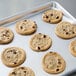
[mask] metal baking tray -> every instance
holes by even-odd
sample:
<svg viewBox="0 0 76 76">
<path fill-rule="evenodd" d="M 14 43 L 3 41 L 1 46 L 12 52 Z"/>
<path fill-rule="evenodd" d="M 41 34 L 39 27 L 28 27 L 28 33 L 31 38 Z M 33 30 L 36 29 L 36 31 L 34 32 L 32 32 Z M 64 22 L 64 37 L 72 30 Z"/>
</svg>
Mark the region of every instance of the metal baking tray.
<svg viewBox="0 0 76 76">
<path fill-rule="evenodd" d="M 60 38 L 55 35 L 54 30 L 56 26 L 56 24 L 51 24 L 47 23 L 42 20 L 42 13 L 47 10 L 50 9 L 57 9 L 62 11 L 63 13 L 63 20 L 61 21 L 67 21 L 72 22 L 76 19 L 68 12 L 58 3 L 54 1 L 49 1 L 51 2 L 47 2 L 46 4 L 43 4 L 35 8 L 21 12 L 18 14 L 14 16 L 9 17 L 0 21 L 0 26 L 4 26 L 9 28 L 13 31 L 15 36 L 14 35 L 14 39 L 11 43 L 4 45 L 0 45 L 0 54 L 2 53 L 3 49 L 9 47 L 14 46 L 23 48 L 26 52 L 26 57 L 27 55 L 26 61 L 20 66 L 27 66 L 31 68 L 32 68 L 35 73 L 35 76 L 53 76 L 53 74 L 49 74 L 44 71 L 43 72 L 41 61 L 42 63 L 42 58 L 47 52 L 52 51 L 58 52 L 65 60 L 66 62 L 66 68 L 63 72 L 59 74 L 55 74 L 54 76 L 62 76 L 68 72 L 73 70 L 76 69 L 76 58 L 71 55 L 68 48 L 69 44 L 71 41 L 72 40 L 76 38 L 68 39 L 70 40 L 65 40 Z M 52 41 L 53 43 L 51 48 L 44 52 L 35 52 L 30 49 L 32 48 L 29 48 L 29 41 L 32 36 L 33 35 L 24 36 L 17 34 L 15 30 L 15 25 L 17 21 L 22 20 L 24 19 L 32 19 L 30 20 L 36 21 L 38 28 L 37 27 L 37 32 L 34 34 L 39 33 L 41 33 L 49 35 L 52 39 Z M 1 76 L 8 76 L 9 72 L 13 69 L 11 68 L 9 68 L 4 65 L 1 60 L 0 58 L 0 72 Z"/>
</svg>

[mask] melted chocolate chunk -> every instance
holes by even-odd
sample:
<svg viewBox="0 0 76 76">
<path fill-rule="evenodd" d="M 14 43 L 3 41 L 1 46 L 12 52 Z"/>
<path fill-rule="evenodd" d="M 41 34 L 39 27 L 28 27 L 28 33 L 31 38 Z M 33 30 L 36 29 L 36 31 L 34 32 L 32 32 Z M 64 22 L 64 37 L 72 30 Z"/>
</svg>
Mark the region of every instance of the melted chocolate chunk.
<svg viewBox="0 0 76 76">
<path fill-rule="evenodd" d="M 25 23 L 27 20 L 24 20 Z"/>
<path fill-rule="evenodd" d="M 70 33 L 66 32 L 67 35 Z"/>
<path fill-rule="evenodd" d="M 6 34 L 3 34 L 3 36 L 6 36 Z"/>
<path fill-rule="evenodd" d="M 56 69 L 56 71 L 59 71 L 59 69 Z"/>
<path fill-rule="evenodd" d="M 20 28 L 23 29 L 22 25 Z"/>
<path fill-rule="evenodd" d="M 50 22 L 50 21 L 51 20 L 47 21 Z"/>
<path fill-rule="evenodd" d="M 10 50 L 10 52 L 13 52 L 13 50 Z"/>
<path fill-rule="evenodd" d="M 23 72 L 26 73 L 26 71 Z"/>
<path fill-rule="evenodd" d="M 46 18 L 50 18 L 47 16 L 46 14 Z"/>
<path fill-rule="evenodd" d="M 53 16 L 53 14 L 50 15 Z"/>
<path fill-rule="evenodd" d="M 9 39 L 8 37 L 7 39 Z"/>
<path fill-rule="evenodd" d="M 15 61 L 14 64 L 17 64 Z"/>
<path fill-rule="evenodd" d="M 72 33 L 75 34 L 74 30 Z"/>
<path fill-rule="evenodd" d="M 60 60 L 58 63 L 59 64 L 61 64 Z"/>
<path fill-rule="evenodd" d="M 31 27 L 34 28 L 35 28 L 35 26 Z"/>
<path fill-rule="evenodd" d="M 21 69 L 24 69 L 24 67 L 21 67 Z"/>
<path fill-rule="evenodd" d="M 41 34 L 40 32 L 39 34 Z"/>
<path fill-rule="evenodd" d="M 17 54 L 16 50 L 15 52 L 14 50 L 13 54 Z"/>
<path fill-rule="evenodd" d="M 45 38 L 46 38 L 46 35 L 42 36 Z"/>
<path fill-rule="evenodd" d="M 14 73 L 13 71 L 12 74 L 16 75 L 15 71 Z"/>
<path fill-rule="evenodd" d="M 40 47 L 38 47 L 38 50 L 40 50 Z"/>
<path fill-rule="evenodd" d="M 59 19 L 59 16 L 57 16 L 56 19 Z"/>
<path fill-rule="evenodd" d="M 65 29 L 62 30 L 65 31 Z"/>
<path fill-rule="evenodd" d="M 52 53 L 51 51 L 50 53 Z"/>
</svg>

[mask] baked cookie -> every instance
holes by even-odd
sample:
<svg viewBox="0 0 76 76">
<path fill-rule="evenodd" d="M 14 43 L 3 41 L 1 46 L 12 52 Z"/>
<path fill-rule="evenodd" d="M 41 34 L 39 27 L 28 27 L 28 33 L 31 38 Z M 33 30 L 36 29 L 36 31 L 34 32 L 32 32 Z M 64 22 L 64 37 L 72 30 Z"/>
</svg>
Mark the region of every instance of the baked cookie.
<svg viewBox="0 0 76 76">
<path fill-rule="evenodd" d="M 4 27 L 0 27 L 0 44 L 5 44 L 11 42 L 13 40 L 14 36 L 13 32 L 8 28 Z"/>
<path fill-rule="evenodd" d="M 63 15 L 61 11 L 57 10 L 49 10 L 45 12 L 44 12 L 42 16 L 43 21 L 50 23 L 59 23 L 62 19 Z"/>
<path fill-rule="evenodd" d="M 42 62 L 42 64 L 43 70 L 47 72 L 48 73 L 52 74 L 56 74 L 61 72 L 64 71 L 64 70 L 66 66 L 66 64 L 64 60 L 58 53 L 54 52 L 50 52 L 45 55 L 44 56 Z"/>
<path fill-rule="evenodd" d="M 56 35 L 60 37 L 65 39 L 69 39 L 75 37 L 76 37 L 76 26 L 75 26 L 68 22 L 64 21 L 59 23 L 58 22 L 57 28 L 56 26 L 55 31 Z"/>
<path fill-rule="evenodd" d="M 50 48 L 52 44 L 52 40 L 48 35 L 44 35 L 44 34 L 39 33 L 37 34 L 36 34 L 32 37 L 30 41 L 30 45 L 31 49 L 38 52 L 43 51 L 44 51 Z"/>
<path fill-rule="evenodd" d="M 8 47 L 10 48 L 6 48 L 2 53 L 2 57 L 1 55 L 2 61 L 6 66 L 11 67 L 15 67 L 20 65 L 25 61 L 26 57 L 26 55 L 23 49 L 16 47 Z"/>
<path fill-rule="evenodd" d="M 34 72 L 32 71 L 33 70 L 28 67 L 18 67 L 14 69 L 9 73 L 9 76 L 35 76 Z"/>
<path fill-rule="evenodd" d="M 37 29 L 37 25 L 35 21 L 29 20 L 22 20 L 24 21 L 17 22 L 16 25 L 16 29 L 17 33 L 18 33 L 22 35 L 28 35 L 34 33 Z"/>
<path fill-rule="evenodd" d="M 74 40 L 73 40 L 70 44 L 69 48 L 72 55 L 76 57 L 76 39 Z"/>
</svg>

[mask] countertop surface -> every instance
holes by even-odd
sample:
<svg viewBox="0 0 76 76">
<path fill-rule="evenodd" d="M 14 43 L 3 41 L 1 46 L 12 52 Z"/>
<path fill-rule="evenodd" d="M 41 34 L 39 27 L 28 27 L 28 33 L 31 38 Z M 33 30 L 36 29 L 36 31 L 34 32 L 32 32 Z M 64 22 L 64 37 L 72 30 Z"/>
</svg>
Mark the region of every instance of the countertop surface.
<svg viewBox="0 0 76 76">
<path fill-rule="evenodd" d="M 12 15 L 14 15 L 18 13 L 27 9 L 29 9 L 36 6 L 40 5 L 40 4 L 48 2 L 50 0 L 0 0 L 0 20 Z M 75 8 L 76 4 L 76 0 L 51 0 L 53 1 L 57 1 L 58 2 L 69 12 L 76 18 L 76 6 Z"/>
</svg>

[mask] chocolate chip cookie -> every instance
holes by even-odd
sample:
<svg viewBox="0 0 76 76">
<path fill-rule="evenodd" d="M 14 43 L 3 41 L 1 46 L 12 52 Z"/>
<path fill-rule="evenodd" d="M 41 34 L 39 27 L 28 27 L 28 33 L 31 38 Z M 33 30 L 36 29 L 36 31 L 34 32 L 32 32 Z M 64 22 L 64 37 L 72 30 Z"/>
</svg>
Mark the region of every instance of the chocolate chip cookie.
<svg viewBox="0 0 76 76">
<path fill-rule="evenodd" d="M 62 19 L 63 15 L 61 11 L 57 10 L 47 10 L 49 11 L 45 11 L 42 15 L 43 22 L 44 21 L 50 23 L 59 23 Z"/>
<path fill-rule="evenodd" d="M 18 47 L 8 47 L 10 48 L 6 48 L 2 53 L 2 56 L 1 57 L 2 61 L 6 66 L 11 67 L 15 67 L 20 65 L 24 62 L 26 58 L 26 54 L 25 54 L 24 50 Z"/>
<path fill-rule="evenodd" d="M 72 55 L 76 57 L 76 39 L 72 41 L 71 42 L 69 48 L 70 51 Z"/>
<path fill-rule="evenodd" d="M 14 36 L 13 32 L 8 28 L 4 27 L 0 27 L 0 44 L 4 44 L 9 43 L 13 40 Z"/>
<path fill-rule="evenodd" d="M 50 52 L 46 54 L 45 54 L 42 60 L 42 66 L 44 71 L 51 74 L 56 74 L 61 72 L 65 70 L 66 64 L 63 58 L 56 52 Z"/>
<path fill-rule="evenodd" d="M 52 39 L 47 35 L 41 33 L 37 33 L 39 34 L 35 34 L 31 39 L 30 42 L 30 46 L 32 50 L 37 51 L 37 52 L 44 51 L 50 48 L 52 44 Z"/>
<path fill-rule="evenodd" d="M 16 29 L 17 33 L 21 34 L 22 35 L 26 35 L 33 34 L 37 29 L 37 25 L 35 21 L 29 20 L 23 20 L 16 23 Z"/>
<path fill-rule="evenodd" d="M 75 37 L 76 37 L 76 26 L 71 24 L 72 23 L 64 21 L 59 23 L 58 22 L 57 28 L 56 26 L 55 31 L 56 35 L 60 37 L 65 39 L 69 39 Z"/>
<path fill-rule="evenodd" d="M 14 68 L 9 74 L 9 76 L 35 76 L 35 73 L 32 71 L 33 70 L 28 67 L 16 67 L 18 68 Z"/>
</svg>

